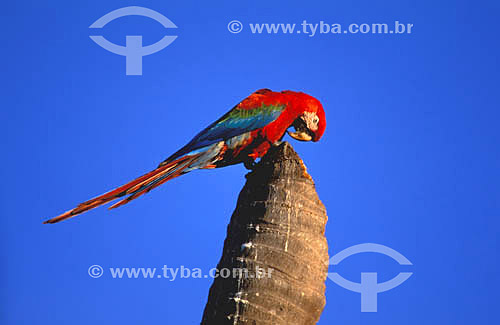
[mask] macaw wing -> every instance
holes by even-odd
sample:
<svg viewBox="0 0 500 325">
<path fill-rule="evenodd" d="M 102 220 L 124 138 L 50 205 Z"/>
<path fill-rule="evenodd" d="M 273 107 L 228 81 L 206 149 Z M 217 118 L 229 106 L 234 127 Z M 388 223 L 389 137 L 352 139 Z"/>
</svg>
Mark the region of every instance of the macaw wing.
<svg viewBox="0 0 500 325">
<path fill-rule="evenodd" d="M 276 120 L 285 108 L 285 104 L 275 105 L 267 105 L 262 103 L 258 106 L 254 107 L 243 107 L 239 104 L 215 122 L 196 135 L 189 143 L 166 160 L 165 162 L 170 161 L 188 153 L 207 146 L 263 127 Z"/>
</svg>

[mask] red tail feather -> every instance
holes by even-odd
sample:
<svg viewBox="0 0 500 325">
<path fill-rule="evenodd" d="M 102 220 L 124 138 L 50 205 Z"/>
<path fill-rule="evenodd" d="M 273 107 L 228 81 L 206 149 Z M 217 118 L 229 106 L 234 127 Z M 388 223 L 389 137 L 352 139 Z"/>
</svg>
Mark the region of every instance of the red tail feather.
<svg viewBox="0 0 500 325">
<path fill-rule="evenodd" d="M 109 209 L 113 209 L 128 203 L 133 200 L 166 182 L 181 175 L 182 171 L 192 163 L 199 156 L 191 156 L 190 159 L 180 162 L 176 164 L 175 169 L 170 168 L 158 175 L 146 181 L 140 186 L 138 185 L 135 186 L 135 191 L 130 191 L 130 193 L 135 192 L 128 197 L 116 203 L 109 207 Z M 172 172 L 168 176 L 158 181 L 158 179 L 168 173 L 168 172 Z M 153 184 L 149 183 L 155 181 L 157 182 Z M 142 189 L 139 188 L 142 186 Z"/>
<path fill-rule="evenodd" d="M 102 205 L 126 195 L 133 194 L 128 197 L 111 206 L 110 209 L 123 205 L 140 196 L 148 192 L 152 189 L 180 175 L 200 154 L 192 156 L 185 156 L 166 164 L 161 165 L 156 169 L 130 182 L 115 189 L 78 205 L 77 207 L 51 219 L 45 221 L 44 224 L 51 223 L 56 223 L 65 220 L 82 213 Z M 156 183 L 150 184 L 165 175 L 169 175 Z"/>
</svg>

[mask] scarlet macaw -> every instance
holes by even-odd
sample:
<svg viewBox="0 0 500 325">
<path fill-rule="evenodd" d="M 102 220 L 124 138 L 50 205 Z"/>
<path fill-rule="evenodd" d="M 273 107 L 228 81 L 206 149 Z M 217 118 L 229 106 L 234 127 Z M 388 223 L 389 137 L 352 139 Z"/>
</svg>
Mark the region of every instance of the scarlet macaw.
<svg viewBox="0 0 500 325">
<path fill-rule="evenodd" d="M 154 170 L 120 187 L 80 204 L 75 208 L 43 223 L 57 223 L 124 196 L 129 195 L 109 208 L 111 209 L 120 206 L 146 193 L 169 180 L 196 169 L 205 169 L 218 168 L 243 162 L 247 168 L 251 168 L 257 158 L 264 156 L 271 146 L 279 143 L 286 132 L 293 138 L 302 141 L 318 141 L 323 135 L 326 125 L 325 114 L 321 103 L 313 97 L 301 92 L 288 91 L 274 92 L 268 89 L 262 89 L 253 93 L 220 118 L 198 134 L 186 145 L 165 160 Z M 294 132 L 286 131 L 293 126 Z"/>
</svg>

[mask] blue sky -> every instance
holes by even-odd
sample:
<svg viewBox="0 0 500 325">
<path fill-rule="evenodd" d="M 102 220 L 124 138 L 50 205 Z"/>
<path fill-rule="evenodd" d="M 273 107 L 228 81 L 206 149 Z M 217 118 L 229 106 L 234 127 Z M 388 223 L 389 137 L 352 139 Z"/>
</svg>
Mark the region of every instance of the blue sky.
<svg viewBox="0 0 500 325">
<path fill-rule="evenodd" d="M 327 279 L 327 303 L 319 324 L 464 324 L 497 322 L 499 201 L 498 66 L 497 3 L 464 1 L 310 1 L 220 1 L 215 3 L 148 1 L 21 1 L 4 4 L 2 59 L 2 119 L 1 218 L 0 319 L 3 324 L 192 324 L 200 322 L 212 279 L 112 279 L 108 272 L 96 280 L 86 273 L 94 263 L 104 267 L 190 267 L 207 271 L 219 262 L 227 226 L 246 172 L 243 166 L 196 172 L 177 179 L 122 208 L 111 211 L 101 208 L 58 225 L 42 225 L 42 221 L 150 170 L 251 92 L 260 88 L 302 90 L 320 99 L 326 110 L 328 125 L 324 138 L 318 143 L 298 143 L 289 139 L 306 164 L 329 215 L 326 233 L 331 255 L 358 243 L 378 243 L 394 248 L 414 264 L 405 267 L 380 254 L 360 254 L 347 259 L 335 269 L 345 278 L 359 282 L 361 272 L 377 272 L 380 281 L 386 281 L 405 270 L 414 274 L 399 287 L 378 295 L 378 313 L 360 313 L 360 294 L 345 290 Z M 125 76 L 125 58 L 106 51 L 89 39 L 91 23 L 112 10 L 133 5 L 146 7 L 162 13 L 179 27 L 167 30 L 153 20 L 143 17 L 124 17 L 111 22 L 99 32 L 112 42 L 125 45 L 125 35 L 143 35 L 143 44 L 152 44 L 166 34 L 179 36 L 170 46 L 143 59 L 143 76 Z M 283 35 L 251 34 L 248 23 L 302 23 L 303 19 L 311 23 L 413 23 L 412 33 L 399 35 L 352 34 Z M 235 18 L 243 23 L 242 33 L 230 34 L 226 25 Z"/>
</svg>

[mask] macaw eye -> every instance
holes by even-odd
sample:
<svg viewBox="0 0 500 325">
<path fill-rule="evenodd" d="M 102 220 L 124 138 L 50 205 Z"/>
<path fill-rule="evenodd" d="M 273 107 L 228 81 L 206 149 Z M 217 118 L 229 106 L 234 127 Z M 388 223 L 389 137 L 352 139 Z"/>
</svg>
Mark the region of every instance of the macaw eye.
<svg viewBox="0 0 500 325">
<path fill-rule="evenodd" d="M 313 119 L 313 123 L 316 124 L 320 123 L 319 122 L 319 117 L 317 116 L 316 115 Z"/>
</svg>

